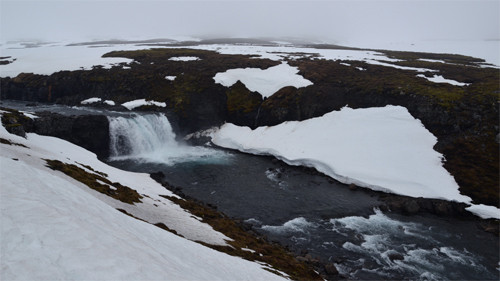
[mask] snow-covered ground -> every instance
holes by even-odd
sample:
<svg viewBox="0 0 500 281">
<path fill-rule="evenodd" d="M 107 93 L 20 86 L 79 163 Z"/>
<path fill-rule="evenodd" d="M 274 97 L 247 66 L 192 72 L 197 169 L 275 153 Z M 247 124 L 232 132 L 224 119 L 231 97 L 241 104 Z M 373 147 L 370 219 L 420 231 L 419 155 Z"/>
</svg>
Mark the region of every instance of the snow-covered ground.
<svg viewBox="0 0 500 281">
<path fill-rule="evenodd" d="M 300 121 L 287 122 L 271 127 L 260 127 L 254 130 L 247 127 L 239 127 L 232 124 L 226 124 L 213 134 L 212 140 L 216 145 L 255 154 L 272 155 L 292 165 L 302 165 L 314 168 L 323 173 L 344 183 L 357 185 L 377 190 L 415 197 L 436 198 L 469 203 L 472 199 L 459 193 L 457 184 L 454 179 L 442 166 L 442 155 L 432 149 L 438 140 L 419 121 L 410 115 L 406 108 L 398 106 L 387 106 L 382 108 L 353 109 L 346 107 L 341 110 L 328 113 L 321 117 Z M 469 208 L 471 212 L 500 219 L 500 210 L 495 207 L 482 205 Z"/>
<path fill-rule="evenodd" d="M 53 43 L 25 45 L 30 42 L 18 43 L 2 42 L 0 46 L 0 57 L 11 57 L 7 60 L 16 60 L 8 65 L 0 65 L 0 77 L 14 77 L 23 72 L 48 75 L 61 70 L 68 70 L 89 69 L 94 66 L 101 65 L 107 68 L 120 63 L 129 63 L 133 61 L 125 58 L 101 58 L 103 54 L 118 50 L 136 50 L 149 48 L 139 44 L 123 42 L 119 44 L 73 45 L 69 46 L 68 42 Z M 321 49 L 300 47 L 289 45 L 266 46 L 235 44 L 212 44 L 208 45 L 184 46 L 187 48 L 217 51 L 222 54 L 236 54 L 253 55 L 259 58 L 265 58 L 281 62 L 284 58 L 293 59 L 306 57 L 333 60 L 357 60 L 372 64 L 424 72 L 429 70 L 425 69 L 402 67 L 391 63 L 399 60 L 387 57 L 383 53 L 375 51 L 359 50 Z M 425 41 L 418 44 L 371 44 L 345 42 L 347 46 L 423 52 L 434 52 L 463 54 L 485 59 L 489 63 L 500 66 L 500 41 L 438 41 L 434 45 L 434 41 Z M 175 57 L 170 59 L 180 61 L 197 61 L 199 57 Z M 168 48 L 168 45 L 159 45 L 154 48 Z"/>
<path fill-rule="evenodd" d="M 108 69 L 113 65 L 121 63 L 129 63 L 133 60 L 125 58 L 101 58 L 103 54 L 116 50 L 132 50 L 145 49 L 145 46 L 125 45 L 117 45 L 100 47 L 80 46 L 69 46 L 63 43 L 55 43 L 43 45 L 36 47 L 28 48 L 18 45 L 3 43 L 0 48 L 0 53 L 2 57 L 11 57 L 16 60 L 12 63 L 7 65 L 0 66 L 0 77 L 14 77 L 22 72 L 48 75 L 58 71 L 67 70 L 91 69 L 94 66 L 101 65 Z"/>
<path fill-rule="evenodd" d="M 262 70 L 258 68 L 246 68 L 232 69 L 216 74 L 214 78 L 215 82 L 227 87 L 229 87 L 236 83 L 239 79 L 249 90 L 259 92 L 264 97 L 269 97 L 282 88 L 288 86 L 293 86 L 297 88 L 308 86 L 314 84 L 296 73 L 300 72 L 297 67 L 292 67 L 285 62 L 282 64 Z"/>
<path fill-rule="evenodd" d="M 228 238 L 161 195 L 176 196 L 145 174 L 127 172 L 109 166 L 99 161 L 93 153 L 65 141 L 55 138 L 28 133 L 27 140 L 9 133 L 0 125 L 0 137 L 15 144 L 0 144 L 0 205 L 1 267 L 0 280 L 162 280 L 166 278 L 174 280 L 283 280 L 278 276 L 264 270 L 262 265 L 224 254 L 191 241 L 200 241 L 216 245 L 226 245 Z M 90 166 L 93 170 L 106 173 L 108 179 L 134 189 L 143 196 L 141 203 L 129 204 L 121 202 L 91 189 L 61 172 L 48 168 L 44 159 L 52 159 L 75 165 L 91 173 L 96 173 L 85 167 Z M 187 238 L 180 237 L 151 224 L 162 223 Z M 117 207 L 145 221 L 136 219 L 119 212 Z"/>
<path fill-rule="evenodd" d="M 411 41 L 407 40 L 397 41 L 366 40 L 344 41 L 338 42 L 339 45 L 362 48 L 379 49 L 417 52 L 442 53 L 459 54 L 484 59 L 488 63 L 500 67 L 500 40 L 496 39 L 497 40 L 419 40 Z"/>
</svg>

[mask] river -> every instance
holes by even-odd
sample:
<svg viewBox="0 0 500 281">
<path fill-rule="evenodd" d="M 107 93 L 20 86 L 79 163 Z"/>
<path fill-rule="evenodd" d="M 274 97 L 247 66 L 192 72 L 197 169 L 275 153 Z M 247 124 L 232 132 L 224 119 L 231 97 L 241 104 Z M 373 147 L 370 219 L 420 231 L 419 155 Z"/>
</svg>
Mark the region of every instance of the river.
<svg viewBox="0 0 500 281">
<path fill-rule="evenodd" d="M 125 170 L 150 173 L 161 171 L 165 176 L 165 181 L 181 190 L 184 194 L 213 205 L 229 216 L 243 221 L 259 233 L 288 247 L 297 254 L 307 254 L 324 262 L 334 263 L 340 274 L 350 279 L 471 280 L 499 280 L 499 242 L 497 237 L 480 229 L 474 221 L 430 215 L 418 215 L 406 216 L 394 213 L 381 211 L 376 207 L 382 204 L 377 193 L 361 189 L 351 190 L 347 186 L 307 168 L 289 166 L 270 157 L 250 155 L 215 147 L 209 143 L 201 146 L 191 146 L 181 142 L 177 139 L 167 118 L 163 115 L 111 113 L 95 109 L 93 113 L 107 114 L 110 121 L 111 156 L 107 163 Z M 50 107 L 51 111 L 67 114 L 87 112 L 84 108 Z M 34 112 L 43 107 L 28 107 L 18 104 L 17 109 Z M 7 102 L 4 106 L 16 107 Z"/>
</svg>

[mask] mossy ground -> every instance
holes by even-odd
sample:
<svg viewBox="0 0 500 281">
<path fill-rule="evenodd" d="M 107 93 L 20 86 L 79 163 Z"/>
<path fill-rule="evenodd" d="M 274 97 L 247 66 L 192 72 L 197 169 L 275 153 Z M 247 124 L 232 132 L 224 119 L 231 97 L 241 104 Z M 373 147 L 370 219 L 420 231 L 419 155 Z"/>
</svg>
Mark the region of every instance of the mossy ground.
<svg viewBox="0 0 500 281">
<path fill-rule="evenodd" d="M 44 159 L 50 169 L 60 171 L 78 181 L 99 192 L 125 203 L 132 204 L 141 202 L 142 196 L 132 189 L 119 183 L 110 181 L 105 177 L 101 176 L 105 173 L 97 172 L 91 173 L 75 165 L 64 163 L 58 160 Z"/>
<path fill-rule="evenodd" d="M 289 275 L 293 280 L 321 280 L 321 277 L 308 265 L 303 262 L 298 261 L 292 254 L 288 252 L 280 245 L 270 243 L 262 238 L 251 234 L 243 229 L 238 223 L 219 212 L 211 208 L 189 199 L 182 199 L 175 197 L 163 196 L 172 201 L 201 219 L 204 222 L 210 225 L 216 230 L 233 239 L 227 243 L 232 246 L 217 246 L 201 243 L 207 246 L 234 256 L 238 256 L 251 261 L 259 261 L 270 265 L 274 268 Z M 252 249 L 254 252 L 242 249 Z M 272 272 L 277 273 L 276 271 L 270 270 Z"/>
<path fill-rule="evenodd" d="M 28 147 L 22 144 L 16 143 L 6 139 L 2 138 L 0 138 L 0 143 L 8 145 L 12 145 L 17 146 L 28 148 Z"/>
</svg>

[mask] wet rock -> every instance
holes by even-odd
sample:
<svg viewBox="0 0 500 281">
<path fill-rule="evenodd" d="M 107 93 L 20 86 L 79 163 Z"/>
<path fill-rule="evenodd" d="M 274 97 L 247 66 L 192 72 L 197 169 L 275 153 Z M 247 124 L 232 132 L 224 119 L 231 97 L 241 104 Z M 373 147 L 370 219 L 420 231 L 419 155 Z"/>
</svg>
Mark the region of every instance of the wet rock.
<svg viewBox="0 0 500 281">
<path fill-rule="evenodd" d="M 420 207 L 418 203 L 414 200 L 409 200 L 411 201 L 406 202 L 406 204 L 404 204 L 404 211 L 409 214 L 416 214 L 420 209 Z"/>
<path fill-rule="evenodd" d="M 436 202 L 434 205 L 434 210 L 437 215 L 450 215 L 452 212 L 452 210 L 449 205 L 445 202 Z"/>
<path fill-rule="evenodd" d="M 10 133 L 21 137 L 26 138 L 26 133 L 23 126 L 20 124 L 10 124 L 6 126 L 6 130 Z"/>
<path fill-rule="evenodd" d="M 337 269 L 333 263 L 329 263 L 324 266 L 325 272 L 329 275 L 338 275 L 339 273 Z"/>
<path fill-rule="evenodd" d="M 2 115 L 1 121 L 3 125 L 9 133 L 26 138 L 26 131 L 32 127 L 33 120 L 25 115 L 18 111 L 5 108 L 1 108 L 4 112 Z"/>
<path fill-rule="evenodd" d="M 392 261 L 399 260 L 404 260 L 404 256 L 402 254 L 395 252 L 388 254 L 388 258 Z"/>
</svg>

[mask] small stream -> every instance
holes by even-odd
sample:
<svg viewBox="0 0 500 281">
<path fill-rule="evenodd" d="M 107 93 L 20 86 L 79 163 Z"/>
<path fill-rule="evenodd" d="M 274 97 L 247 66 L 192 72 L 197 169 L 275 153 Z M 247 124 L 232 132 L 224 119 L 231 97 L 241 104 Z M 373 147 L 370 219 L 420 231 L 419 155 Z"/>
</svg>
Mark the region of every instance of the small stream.
<svg viewBox="0 0 500 281">
<path fill-rule="evenodd" d="M 347 278 L 363 280 L 371 279 L 440 280 L 499 280 L 499 239 L 493 235 L 482 230 L 472 221 L 426 215 L 405 216 L 392 213 L 385 213 L 376 208 L 381 204 L 377 193 L 361 189 L 351 190 L 346 186 L 307 168 L 289 166 L 270 157 L 250 155 L 214 147 L 209 144 L 201 146 L 191 146 L 177 142 L 166 116 L 150 114 L 114 114 L 109 114 L 112 156 L 107 163 L 125 170 L 150 173 L 161 171 L 170 185 L 180 188 L 184 194 L 213 205 L 229 216 L 243 221 L 261 234 L 288 247 L 297 254 L 307 253 L 325 263 L 333 263 L 341 274 Z M 20 110 L 36 111 L 26 107 Z"/>
</svg>

